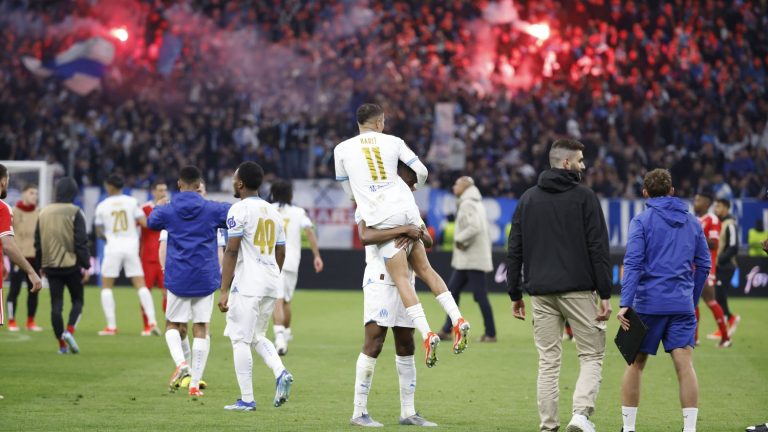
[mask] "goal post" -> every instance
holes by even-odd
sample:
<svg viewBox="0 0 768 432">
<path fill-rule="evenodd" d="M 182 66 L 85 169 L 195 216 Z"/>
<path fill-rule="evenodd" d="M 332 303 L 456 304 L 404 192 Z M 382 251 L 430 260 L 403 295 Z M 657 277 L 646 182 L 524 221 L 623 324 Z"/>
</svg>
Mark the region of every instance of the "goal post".
<svg viewBox="0 0 768 432">
<path fill-rule="evenodd" d="M 20 198 L 23 188 L 29 184 L 35 184 L 39 191 L 38 206 L 42 207 L 52 202 L 53 198 L 53 169 L 49 164 L 43 161 L 26 161 L 0 161 L 8 170 L 9 176 L 8 196 L 6 198 L 6 202 L 11 206 Z"/>
</svg>

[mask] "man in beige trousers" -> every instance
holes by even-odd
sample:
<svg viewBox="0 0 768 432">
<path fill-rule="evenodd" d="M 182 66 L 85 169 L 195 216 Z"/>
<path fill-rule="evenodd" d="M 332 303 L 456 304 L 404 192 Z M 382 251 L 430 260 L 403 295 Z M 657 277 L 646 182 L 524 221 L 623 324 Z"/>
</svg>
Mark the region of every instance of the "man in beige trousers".
<svg viewBox="0 0 768 432">
<path fill-rule="evenodd" d="M 462 289 L 467 287 L 473 291 L 473 295 L 480 308 L 483 318 L 485 330 L 480 342 L 496 342 L 496 331 L 492 308 L 488 299 L 486 283 L 486 273 L 493 270 L 490 240 L 486 212 L 482 202 L 482 197 L 472 178 L 468 176 L 461 176 L 454 184 L 452 190 L 457 199 L 457 209 L 453 252 L 451 264 L 453 272 L 447 287 L 458 305 Z M 452 323 L 449 316 L 438 336 L 446 339 L 450 337 Z"/>
<path fill-rule="evenodd" d="M 594 425 L 588 420 L 593 413 L 601 379 L 605 345 L 605 322 L 611 315 L 610 296 L 611 289 L 608 234 L 600 203 L 593 191 L 580 185 L 581 173 L 585 168 L 583 160 L 583 144 L 574 140 L 562 139 L 554 142 L 549 153 L 551 169 L 541 173 L 537 185 L 525 192 L 518 202 L 512 221 L 512 228 L 509 236 L 507 282 L 513 306 L 513 316 L 525 320 L 525 306 L 522 296 L 522 288 L 530 294 L 533 307 L 534 338 L 539 355 L 537 395 L 541 431 L 558 431 L 560 426 L 558 408 L 562 336 L 564 321 L 568 321 L 572 327 L 580 364 L 580 370 L 573 396 L 572 417 L 566 428 L 567 432 L 594 432 Z M 519 279 L 523 268 L 522 283 Z"/>
</svg>

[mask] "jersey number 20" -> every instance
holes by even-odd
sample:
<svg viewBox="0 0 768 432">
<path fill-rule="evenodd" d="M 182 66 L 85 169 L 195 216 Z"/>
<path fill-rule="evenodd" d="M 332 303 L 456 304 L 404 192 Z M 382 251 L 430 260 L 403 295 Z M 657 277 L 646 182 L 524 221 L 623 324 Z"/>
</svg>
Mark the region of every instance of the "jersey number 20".
<svg viewBox="0 0 768 432">
<path fill-rule="evenodd" d="M 113 218 L 113 232 L 118 233 L 128 231 L 128 221 L 127 212 L 124 210 L 117 211 L 112 211 L 111 214 Z"/>
<path fill-rule="evenodd" d="M 271 255 L 273 253 L 276 239 L 275 234 L 275 222 L 270 219 L 259 218 L 254 236 L 254 245 L 260 248 L 260 254 L 267 254 Z"/>
<path fill-rule="evenodd" d="M 362 150 L 367 162 L 373 181 L 382 181 L 387 180 L 387 177 L 379 147 L 362 147 Z"/>
</svg>

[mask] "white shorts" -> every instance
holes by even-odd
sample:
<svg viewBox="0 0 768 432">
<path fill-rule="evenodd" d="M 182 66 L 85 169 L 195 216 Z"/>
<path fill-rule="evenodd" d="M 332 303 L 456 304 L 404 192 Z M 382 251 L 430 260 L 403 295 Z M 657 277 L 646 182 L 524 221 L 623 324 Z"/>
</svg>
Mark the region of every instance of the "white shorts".
<svg viewBox="0 0 768 432">
<path fill-rule="evenodd" d="M 214 293 L 204 297 L 180 297 L 175 295 L 171 292 L 167 291 L 166 319 L 171 322 L 176 323 L 186 323 L 190 321 L 194 323 L 209 323 L 214 305 Z"/>
<path fill-rule="evenodd" d="M 282 298 L 286 302 L 290 302 L 292 299 L 296 288 L 298 276 L 298 272 L 286 271 L 282 271 L 280 278 L 278 294 L 278 298 Z"/>
<path fill-rule="evenodd" d="M 363 325 L 374 322 L 381 327 L 400 327 L 413 328 L 414 325 L 410 317 L 407 315 L 405 306 L 402 301 L 396 286 L 376 283 L 370 283 L 363 287 L 364 295 L 364 316 Z"/>
<path fill-rule="evenodd" d="M 409 225 L 419 225 L 421 222 L 421 218 L 418 211 L 418 208 L 408 209 L 406 212 L 396 214 L 377 224 L 371 227 L 375 229 L 389 229 Z M 391 240 L 387 242 L 377 245 L 381 257 L 386 260 L 391 258 L 399 252 L 400 248 L 396 247 L 395 244 L 396 240 Z"/>
<path fill-rule="evenodd" d="M 144 277 L 143 269 L 139 255 L 137 251 L 110 251 L 105 253 L 101 266 L 101 273 L 102 277 L 115 278 L 119 276 L 121 268 L 124 270 L 126 277 L 130 278 L 135 277 Z"/>
<path fill-rule="evenodd" d="M 238 293 L 230 293 L 228 304 L 229 309 L 226 315 L 226 326 L 224 335 L 229 337 L 233 342 L 244 341 L 247 343 L 254 343 L 265 336 L 272 314 L 276 299 L 273 297 L 267 297 L 245 296 Z"/>
</svg>

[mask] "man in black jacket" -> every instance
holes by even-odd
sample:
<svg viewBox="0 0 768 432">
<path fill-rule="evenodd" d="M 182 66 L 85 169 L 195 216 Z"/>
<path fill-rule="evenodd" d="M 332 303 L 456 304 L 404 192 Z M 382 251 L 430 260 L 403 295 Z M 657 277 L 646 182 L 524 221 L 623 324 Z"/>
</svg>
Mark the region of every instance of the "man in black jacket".
<svg viewBox="0 0 768 432">
<path fill-rule="evenodd" d="M 593 191 L 579 184 L 584 167 L 583 156 L 584 145 L 575 140 L 561 139 L 553 142 L 549 155 L 551 169 L 541 173 L 537 185 L 526 191 L 519 200 L 512 221 L 512 228 L 509 236 L 507 282 L 515 318 L 525 320 L 525 306 L 522 297 L 522 287 L 530 294 L 533 307 L 534 338 L 539 355 L 539 366 L 537 396 L 542 431 L 556 431 L 559 427 L 558 403 L 559 393 L 558 381 L 561 358 L 561 337 L 565 320 L 569 322 L 573 330 L 580 363 L 580 373 L 573 395 L 573 416 L 567 427 L 568 431 L 594 431 L 594 426 L 588 419 L 593 413 L 602 373 L 602 365 L 605 349 L 605 322 L 611 315 L 610 296 L 611 283 L 610 274 L 608 234 L 600 203 Z M 598 310 L 598 293 L 601 300 Z"/>
<path fill-rule="evenodd" d="M 729 200 L 723 199 L 716 199 L 714 207 L 714 212 L 721 222 L 720 234 L 717 255 L 715 297 L 722 309 L 727 322 L 729 337 L 734 334 L 741 319 L 739 315 L 732 314 L 729 308 L 727 299 L 728 289 L 732 288 L 731 282 L 736 269 L 736 257 L 738 253 L 739 244 L 736 220 L 730 213 L 731 204 Z M 714 334 L 708 335 L 708 339 L 720 340 L 721 336 L 717 330 Z"/>
<path fill-rule="evenodd" d="M 73 353 L 79 353 L 79 348 L 73 335 L 83 307 L 84 285 L 89 275 L 86 271 L 90 266 L 90 258 L 85 220 L 81 209 L 73 204 L 78 192 L 77 182 L 70 177 L 64 177 L 56 183 L 55 202 L 43 208 L 40 213 L 35 234 L 36 261 L 41 267 L 49 282 L 51 294 L 51 318 L 55 336 L 59 343 L 59 352 L 65 354 L 69 350 Z M 66 330 L 64 329 L 62 316 L 64 289 L 65 284 L 70 293 L 72 305 Z"/>
</svg>

